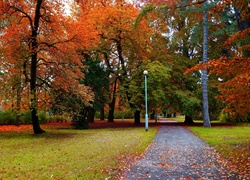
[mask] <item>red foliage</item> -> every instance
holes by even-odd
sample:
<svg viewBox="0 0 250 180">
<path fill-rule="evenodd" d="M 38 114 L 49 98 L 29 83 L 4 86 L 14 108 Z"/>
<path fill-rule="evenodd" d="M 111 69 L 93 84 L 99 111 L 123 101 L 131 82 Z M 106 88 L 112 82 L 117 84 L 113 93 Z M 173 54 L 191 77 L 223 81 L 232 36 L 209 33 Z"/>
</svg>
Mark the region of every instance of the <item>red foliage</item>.
<svg viewBox="0 0 250 180">
<path fill-rule="evenodd" d="M 18 126 L 12 125 L 0 125 L 0 132 L 23 132 L 32 131 L 32 125 L 22 125 Z"/>
<path fill-rule="evenodd" d="M 214 10 L 221 13 L 231 6 L 233 6 L 237 17 L 237 25 L 238 31 L 232 35 L 230 35 L 224 43 L 224 47 L 228 49 L 228 57 L 223 56 L 218 59 L 211 60 L 207 63 L 199 64 L 194 67 L 187 70 L 185 74 L 201 69 L 208 68 L 210 74 L 214 74 L 218 76 L 220 94 L 216 97 L 226 104 L 226 106 L 224 110 L 232 115 L 237 117 L 240 120 L 244 119 L 249 116 L 250 96 L 250 59 L 249 55 L 250 51 L 250 46 L 248 41 L 250 32 L 249 22 L 250 16 L 249 6 L 247 5 L 247 1 L 243 0 L 236 1 L 230 0 L 223 0 L 215 6 Z"/>
</svg>

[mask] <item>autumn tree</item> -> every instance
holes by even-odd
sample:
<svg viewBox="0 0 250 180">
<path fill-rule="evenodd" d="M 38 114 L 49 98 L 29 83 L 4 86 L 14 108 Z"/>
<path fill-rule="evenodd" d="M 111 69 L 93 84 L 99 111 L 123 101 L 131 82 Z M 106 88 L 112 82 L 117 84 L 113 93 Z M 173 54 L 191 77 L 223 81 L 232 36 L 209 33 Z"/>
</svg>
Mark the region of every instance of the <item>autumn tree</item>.
<svg viewBox="0 0 250 180">
<path fill-rule="evenodd" d="M 228 38 L 223 45 L 223 50 L 220 58 L 212 60 L 205 64 L 209 69 L 209 74 L 216 74 L 219 79 L 219 86 L 221 94 L 217 96 L 218 99 L 225 103 L 226 107 L 224 109 L 225 112 L 227 112 L 238 120 L 246 120 L 249 116 L 249 111 L 247 107 L 249 106 L 249 38 L 249 29 L 250 25 L 249 14 L 249 5 L 244 1 L 234 1 L 226 0 L 220 2 L 213 8 L 214 12 L 220 16 L 220 24 L 221 28 L 217 32 L 218 35 L 224 34 L 228 36 Z M 191 69 L 192 70 L 202 68 L 204 68 L 203 65 L 198 65 Z"/>
<path fill-rule="evenodd" d="M 78 21 L 78 25 L 76 27 L 76 19 L 78 18 L 73 19 L 65 15 L 63 2 L 59 1 L 45 1 L 41 0 L 35 1 L 16 1 L 1 1 L 0 8 L 0 16 L 5 25 L 2 29 L 1 39 L 2 39 L 1 45 L 5 47 L 4 53 L 12 53 L 13 57 L 17 56 L 21 50 L 25 50 L 27 53 L 22 63 L 21 63 L 23 75 L 29 83 L 30 93 L 30 107 L 32 118 L 33 129 L 35 134 L 39 134 L 45 132 L 40 127 L 37 116 L 38 104 L 38 93 L 43 92 L 46 88 L 51 88 L 52 83 L 55 87 L 61 86 L 66 89 L 70 86 L 69 82 L 76 84 L 81 76 L 80 65 L 78 55 L 76 54 L 76 50 L 80 42 L 85 47 L 89 46 L 90 39 L 94 39 L 92 35 L 96 31 L 90 31 L 89 38 L 86 38 L 85 32 L 90 30 L 89 25 L 84 25 L 84 21 Z M 9 62 L 11 58 L 3 57 L 4 62 Z M 13 52 L 13 46 L 19 46 L 17 51 Z M 86 28 L 82 29 L 83 25 Z"/>
<path fill-rule="evenodd" d="M 227 29 L 231 28 L 231 31 L 228 31 L 229 38 L 225 41 L 224 46 L 227 50 L 226 56 L 222 55 L 219 59 L 212 61 L 209 65 L 210 69 L 211 69 L 210 73 L 213 73 L 217 75 L 221 78 L 221 84 L 219 85 L 221 94 L 217 98 L 226 104 L 225 111 L 229 113 L 239 121 L 243 121 L 249 119 L 249 112 L 248 108 L 249 104 L 249 62 L 250 52 L 249 48 L 250 16 L 250 8 L 246 1 L 238 0 L 240 1 L 223 1 L 217 5 L 214 9 L 216 13 L 222 14 L 221 19 L 227 18 L 223 26 Z"/>
<path fill-rule="evenodd" d="M 137 120 L 136 122 L 140 121 L 140 111 L 143 103 L 136 104 L 132 101 L 130 92 L 130 80 L 138 70 L 149 53 L 146 51 L 150 48 L 146 47 L 150 44 L 151 31 L 147 24 L 142 25 L 142 28 L 138 30 L 134 28 L 134 23 L 139 11 L 139 10 L 132 5 L 122 1 L 111 2 L 107 1 L 104 3 L 100 1 L 91 2 L 87 5 L 83 6 L 83 9 L 90 7 L 92 7 L 91 11 L 94 11 L 92 18 L 97 22 L 96 28 L 101 32 L 99 33 L 100 41 L 97 51 L 105 66 L 106 70 L 109 75 L 110 88 L 109 101 L 109 109 L 108 122 L 114 122 L 114 110 L 116 101 L 118 94 L 124 93 L 122 97 L 127 97 L 129 103 L 135 114 Z M 94 2 L 95 6 L 91 6 Z M 140 89 L 137 93 L 141 93 Z"/>
</svg>

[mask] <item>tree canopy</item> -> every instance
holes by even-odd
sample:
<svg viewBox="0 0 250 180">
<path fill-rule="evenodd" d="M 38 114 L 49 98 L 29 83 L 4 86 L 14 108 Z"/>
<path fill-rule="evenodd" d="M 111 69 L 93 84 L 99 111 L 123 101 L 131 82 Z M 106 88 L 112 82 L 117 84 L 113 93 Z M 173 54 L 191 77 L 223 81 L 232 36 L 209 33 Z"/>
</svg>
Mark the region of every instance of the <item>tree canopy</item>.
<svg viewBox="0 0 250 180">
<path fill-rule="evenodd" d="M 217 117 L 222 109 L 238 121 L 249 120 L 250 93 L 249 88 L 249 56 L 250 10 L 249 3 L 244 0 L 236 0 L 208 1 L 207 6 L 203 6 L 205 1 L 181 1 L 177 0 L 169 1 L 137 1 L 132 3 L 128 1 L 63 1 L 39 0 L 35 1 L 19 0 L 2 1 L 0 3 L 0 79 L 1 83 L 0 92 L 1 108 L 13 110 L 18 116 L 22 111 L 31 110 L 34 133 L 38 134 L 43 132 L 39 125 L 37 111 L 41 109 L 48 111 L 55 103 L 72 115 L 79 114 L 84 109 L 87 114 L 108 106 L 110 123 L 114 120 L 114 113 L 117 100 L 122 98 L 128 105 L 134 113 L 136 124 L 140 123 L 140 112 L 144 109 L 143 78 L 143 70 L 147 69 L 149 73 L 149 108 L 171 109 L 176 112 L 184 113 L 192 119 L 200 111 L 203 104 L 201 94 L 201 71 L 208 69 L 208 103 L 212 115 Z M 205 50 L 203 40 L 205 36 L 202 29 L 207 27 L 207 62 L 202 62 Z M 207 22 L 203 20 L 203 11 L 207 12 Z M 213 104 L 219 104 L 218 108 Z"/>
</svg>

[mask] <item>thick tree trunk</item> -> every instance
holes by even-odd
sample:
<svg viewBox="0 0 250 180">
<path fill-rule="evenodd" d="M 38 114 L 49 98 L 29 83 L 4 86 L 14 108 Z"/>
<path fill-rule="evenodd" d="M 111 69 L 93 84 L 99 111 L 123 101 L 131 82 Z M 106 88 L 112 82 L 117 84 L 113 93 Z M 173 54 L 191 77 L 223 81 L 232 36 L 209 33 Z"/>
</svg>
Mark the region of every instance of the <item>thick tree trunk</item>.
<svg viewBox="0 0 250 180">
<path fill-rule="evenodd" d="M 105 120 L 105 116 L 104 111 L 105 113 L 104 108 L 105 107 L 103 107 L 100 112 L 100 120 Z"/>
<path fill-rule="evenodd" d="M 94 123 L 95 112 L 96 112 L 94 108 L 88 108 L 87 121 L 93 123 Z"/>
<path fill-rule="evenodd" d="M 136 110 L 134 114 L 134 124 L 136 125 L 140 125 L 140 111 L 138 110 Z"/>
<path fill-rule="evenodd" d="M 32 52 L 31 61 L 31 67 L 30 86 L 30 90 L 31 112 L 32 120 L 33 130 L 35 134 L 40 134 L 44 132 L 46 132 L 45 131 L 41 129 L 39 123 L 37 113 L 37 97 L 36 88 L 37 70 L 37 51 L 38 47 L 37 38 L 38 33 L 37 35 L 39 25 L 39 21 L 41 16 L 40 14 L 40 10 L 42 5 L 43 0 L 38 0 L 37 2 L 35 14 L 34 25 L 32 28 L 32 32 L 31 39 L 32 40 L 31 45 L 31 54 Z"/>
<path fill-rule="evenodd" d="M 208 97 L 208 80 L 207 69 L 203 70 L 202 71 L 202 91 L 203 109 L 203 122 L 204 120 L 203 126 L 206 127 L 211 127 L 209 114 Z M 207 54 L 208 52 L 208 29 L 207 20 L 208 22 L 207 13 L 207 3 L 205 0 L 204 5 L 204 14 L 203 19 L 204 17 L 204 22 L 203 47 L 203 63 L 206 63 L 208 60 Z"/>
<path fill-rule="evenodd" d="M 115 103 L 113 101 L 115 101 L 115 99 L 114 98 L 111 104 L 110 102 L 109 106 L 109 110 L 108 117 L 108 122 L 114 122 L 114 109 Z"/>
<path fill-rule="evenodd" d="M 192 117 L 187 115 L 185 115 L 185 119 L 184 123 L 189 124 L 193 124 L 194 122 Z"/>
<path fill-rule="evenodd" d="M 31 110 L 31 116 L 32 120 L 33 130 L 35 134 L 40 134 L 44 132 L 46 132 L 45 131 L 41 129 L 39 123 L 37 113 L 37 105 L 36 82 L 36 74 L 37 60 L 37 56 L 36 52 L 33 56 L 32 54 L 31 71 L 30 89 L 31 92 L 30 92 Z"/>
<path fill-rule="evenodd" d="M 86 109 L 84 109 L 80 111 L 80 124 L 79 129 L 88 129 L 89 127 L 88 121 L 87 118 L 88 114 L 88 110 Z"/>
</svg>

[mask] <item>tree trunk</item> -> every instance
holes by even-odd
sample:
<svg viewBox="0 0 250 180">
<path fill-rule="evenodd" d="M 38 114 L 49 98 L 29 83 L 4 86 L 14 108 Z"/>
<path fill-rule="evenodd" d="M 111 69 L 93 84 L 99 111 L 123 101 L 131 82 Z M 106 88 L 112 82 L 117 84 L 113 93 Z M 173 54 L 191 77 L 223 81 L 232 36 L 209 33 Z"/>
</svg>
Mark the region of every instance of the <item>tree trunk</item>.
<svg viewBox="0 0 250 180">
<path fill-rule="evenodd" d="M 87 121 L 93 123 L 94 123 L 95 112 L 96 112 L 94 108 L 88 108 Z"/>
<path fill-rule="evenodd" d="M 151 115 L 150 113 L 150 118 L 151 120 L 155 119 L 155 110 L 153 108 Z"/>
<path fill-rule="evenodd" d="M 30 93 L 31 99 L 30 97 L 31 104 L 31 108 L 30 106 L 31 112 L 31 116 L 32 120 L 33 130 L 35 134 L 40 134 L 44 132 L 46 132 L 45 131 L 41 129 L 39 123 L 37 113 L 37 108 L 36 85 L 36 76 L 37 58 L 37 54 L 36 52 L 33 56 L 32 54 L 31 71 L 30 89 L 31 92 Z"/>
<path fill-rule="evenodd" d="M 108 122 L 114 122 L 114 113 L 116 98 L 116 91 L 117 79 L 115 79 L 114 84 L 114 88 L 112 97 L 112 101 L 109 105 L 109 111 L 108 118 Z"/>
<path fill-rule="evenodd" d="M 17 90 L 16 88 L 17 94 L 17 104 L 16 115 L 17 113 L 16 118 L 16 126 L 20 126 L 20 120 L 21 106 L 21 78 L 22 77 L 18 78 L 17 83 Z"/>
<path fill-rule="evenodd" d="M 30 90 L 31 112 L 32 120 L 33 130 L 35 134 L 40 134 L 44 132 L 46 132 L 45 131 L 41 129 L 39 123 L 37 113 L 37 97 L 36 88 L 37 70 L 37 51 L 38 47 L 37 38 L 38 33 L 37 35 L 39 25 L 39 21 L 41 16 L 40 14 L 40 10 L 42 5 L 43 0 L 38 0 L 36 6 L 35 16 L 34 23 L 34 28 L 33 26 L 32 31 L 31 40 L 32 38 L 31 47 L 31 54 L 32 52 L 31 61 L 31 67 L 30 86 Z"/>
<path fill-rule="evenodd" d="M 88 114 L 88 110 L 86 109 L 84 109 L 80 111 L 80 120 L 79 129 L 88 129 L 89 127 L 87 118 Z"/>
<path fill-rule="evenodd" d="M 193 124 L 194 122 L 192 117 L 188 115 L 185 115 L 185 119 L 184 123 L 189 124 Z"/>
<path fill-rule="evenodd" d="M 202 91 L 203 109 L 203 122 L 204 120 L 203 126 L 206 127 L 211 127 L 209 114 L 208 97 L 208 80 L 207 69 L 203 69 L 205 70 L 202 70 Z M 208 31 L 207 20 L 208 22 L 207 13 L 207 1 L 205 1 L 204 4 L 204 14 L 203 19 L 204 17 L 204 22 L 203 47 L 203 63 L 206 63 L 208 60 L 207 56 L 208 50 Z"/>
<path fill-rule="evenodd" d="M 100 120 L 105 120 L 105 116 L 104 118 L 105 115 L 104 114 L 105 110 L 104 112 L 104 107 L 103 107 L 100 112 Z"/>
<path fill-rule="evenodd" d="M 140 125 L 140 111 L 138 110 L 136 110 L 134 114 L 134 124 L 136 125 Z"/>
<path fill-rule="evenodd" d="M 115 103 L 113 101 L 115 101 L 115 99 L 114 98 L 111 104 L 110 102 L 109 106 L 109 110 L 108 117 L 108 122 L 114 122 L 114 107 Z"/>
</svg>

